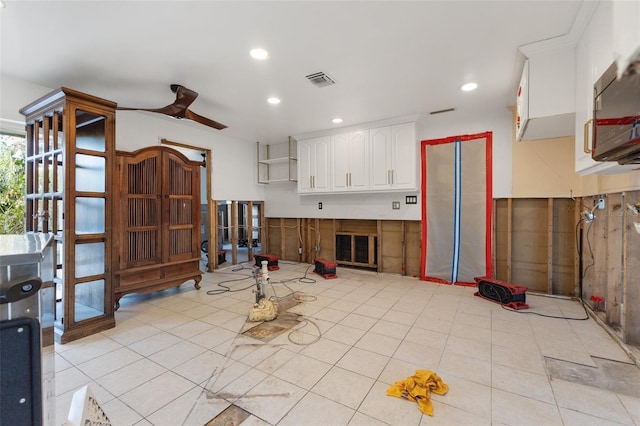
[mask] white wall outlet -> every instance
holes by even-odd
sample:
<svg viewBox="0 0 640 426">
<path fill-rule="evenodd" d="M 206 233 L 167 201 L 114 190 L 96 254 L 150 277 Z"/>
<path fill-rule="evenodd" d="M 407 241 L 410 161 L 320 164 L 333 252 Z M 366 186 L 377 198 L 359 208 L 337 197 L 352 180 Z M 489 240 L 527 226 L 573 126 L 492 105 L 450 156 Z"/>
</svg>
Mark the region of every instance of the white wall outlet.
<svg viewBox="0 0 640 426">
<path fill-rule="evenodd" d="M 393 201 L 392 204 L 392 209 L 400 209 L 400 202 L 398 201 Z"/>
</svg>

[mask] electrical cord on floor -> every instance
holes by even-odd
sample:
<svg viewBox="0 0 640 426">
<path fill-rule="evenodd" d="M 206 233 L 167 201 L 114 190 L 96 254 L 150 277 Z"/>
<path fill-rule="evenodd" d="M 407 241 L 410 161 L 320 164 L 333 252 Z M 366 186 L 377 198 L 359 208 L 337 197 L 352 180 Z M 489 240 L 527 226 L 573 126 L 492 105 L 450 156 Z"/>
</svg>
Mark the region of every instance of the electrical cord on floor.
<svg viewBox="0 0 640 426">
<path fill-rule="evenodd" d="M 271 282 L 270 280 L 271 287 L 277 301 L 283 300 L 285 298 L 290 295 L 293 295 L 294 300 L 300 302 L 309 302 L 316 301 L 317 297 L 312 295 L 308 295 L 299 291 L 294 290 L 285 283 L 290 281 L 289 280 L 282 282 Z M 280 284 L 287 288 L 291 292 L 285 296 L 279 297 L 275 290 L 274 284 Z"/>
<path fill-rule="evenodd" d="M 306 268 L 304 275 L 301 277 L 290 278 L 290 279 L 279 281 L 278 281 L 273 282 L 277 284 L 282 284 L 294 281 L 296 281 L 307 284 L 313 284 L 317 282 L 315 279 L 307 277 L 310 268 L 315 265 L 311 264 Z M 296 265 L 298 265 L 294 263 L 290 264 Z"/>
<path fill-rule="evenodd" d="M 320 340 L 322 336 L 322 332 L 318 324 L 306 317 L 300 319 L 302 326 L 290 331 L 287 337 L 290 342 L 297 345 L 310 345 Z M 293 281 L 304 283 L 315 283 L 317 280 L 306 277 L 312 264 L 308 266 L 303 276 L 282 281 L 274 281 L 268 280 L 274 294 L 270 299 L 279 301 L 287 296 L 279 297 L 276 292 L 273 284 L 282 284 L 290 291 L 296 301 L 303 302 L 317 301 L 317 297 L 312 295 L 307 295 L 301 292 L 294 290 L 286 284 Z M 246 275 L 241 278 L 222 281 L 216 285 L 223 288 L 210 290 L 205 293 L 208 295 L 216 295 L 231 292 L 237 292 L 247 290 L 255 286 L 255 283 L 246 287 L 238 289 L 234 289 L 223 284 L 234 282 L 239 282 L 251 278 L 256 278 L 252 275 Z M 307 334 L 299 331 L 310 325 L 317 328 L 318 334 L 312 341 L 308 342 L 297 341 L 292 337 L 298 333 Z M 234 273 L 243 269 L 249 269 L 240 264 L 243 267 L 232 269 L 233 274 Z M 223 274 L 226 272 L 218 272 Z"/>
<path fill-rule="evenodd" d="M 506 308 L 503 297 L 503 295 L 496 289 L 497 285 L 485 285 L 483 290 L 487 293 L 490 288 L 491 292 L 485 296 L 494 300 L 498 300 L 502 308 L 510 312 L 521 314 L 526 314 L 535 315 L 543 317 L 556 319 L 575 320 L 588 320 L 589 316 L 585 306 L 584 307 L 584 302 L 580 301 L 585 313 L 585 318 L 577 318 L 560 316 L 556 316 L 530 311 L 526 311 Z"/>
<path fill-rule="evenodd" d="M 215 284 L 222 288 L 209 290 L 205 293 L 208 295 L 217 295 L 229 292 L 238 292 L 246 290 L 251 288 L 255 286 L 255 283 L 243 288 L 235 289 L 225 285 L 223 285 L 227 283 L 238 282 L 253 278 L 253 275 L 242 275 L 241 274 L 242 278 L 225 280 Z M 236 269 L 231 272 L 215 272 L 218 274 L 222 274 L 239 275 L 232 272 L 237 271 L 249 268 L 236 268 Z"/>
<path fill-rule="evenodd" d="M 235 272 L 237 272 L 245 269 L 252 270 L 252 268 L 248 268 L 244 266 L 247 263 L 252 263 L 250 262 L 242 262 L 238 264 L 241 266 L 239 267 L 234 268 L 230 271 Z"/>
<path fill-rule="evenodd" d="M 299 345 L 310 345 L 320 340 L 322 336 L 321 328 L 316 323 L 309 319 L 304 316 L 300 321 L 303 325 L 298 328 L 291 331 L 287 336 L 289 341 L 294 344 Z M 318 334 L 312 341 L 308 342 L 298 342 L 293 339 L 292 335 L 299 333 L 304 334 L 308 333 L 303 333 L 299 330 L 301 330 L 309 325 L 313 325 L 318 331 Z"/>
<path fill-rule="evenodd" d="M 230 292 L 238 292 L 242 291 L 247 290 L 255 286 L 255 284 L 252 284 L 246 287 L 237 289 L 233 289 L 227 286 L 223 285 L 223 283 L 242 281 L 253 277 L 245 277 L 245 278 L 234 280 L 228 280 L 216 284 L 222 289 L 213 289 L 206 292 L 207 295 L 216 295 L 225 293 Z"/>
<path fill-rule="evenodd" d="M 318 324 L 306 317 L 302 317 L 300 321 L 303 325 L 289 332 L 287 337 L 290 342 L 297 345 L 310 345 L 320 340 L 322 336 L 322 332 Z M 302 279 L 306 278 L 309 268 L 307 268 L 303 277 L 299 278 L 294 278 L 282 281 L 269 281 L 274 294 L 273 298 L 278 301 L 282 300 L 292 294 L 295 301 L 302 302 L 311 302 L 317 300 L 317 297 L 312 295 L 308 295 L 302 292 L 294 290 L 286 284 L 297 280 L 303 283 Z M 311 325 L 317 329 L 318 334 L 311 342 L 299 342 L 294 340 L 292 336 L 299 333 L 306 334 L 299 331 L 308 326 Z M 280 284 L 287 288 L 291 292 L 285 296 L 278 296 L 274 284 Z M 315 280 L 307 278 L 315 283 Z"/>
</svg>

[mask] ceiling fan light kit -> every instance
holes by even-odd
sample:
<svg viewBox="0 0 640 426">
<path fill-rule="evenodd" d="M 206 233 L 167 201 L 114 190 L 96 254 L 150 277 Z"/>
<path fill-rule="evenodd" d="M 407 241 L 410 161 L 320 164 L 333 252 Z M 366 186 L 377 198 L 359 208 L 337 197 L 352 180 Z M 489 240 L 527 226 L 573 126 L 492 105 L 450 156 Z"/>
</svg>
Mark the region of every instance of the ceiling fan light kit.
<svg viewBox="0 0 640 426">
<path fill-rule="evenodd" d="M 153 112 L 167 115 L 177 119 L 187 119 L 218 130 L 226 128 L 227 126 L 218 122 L 195 113 L 188 108 L 195 100 L 198 96 L 198 93 L 179 84 L 171 84 L 170 88 L 172 92 L 176 93 L 176 100 L 171 104 L 164 107 L 155 109 L 151 108 L 132 108 L 118 107 L 117 110 L 133 110 Z"/>
</svg>

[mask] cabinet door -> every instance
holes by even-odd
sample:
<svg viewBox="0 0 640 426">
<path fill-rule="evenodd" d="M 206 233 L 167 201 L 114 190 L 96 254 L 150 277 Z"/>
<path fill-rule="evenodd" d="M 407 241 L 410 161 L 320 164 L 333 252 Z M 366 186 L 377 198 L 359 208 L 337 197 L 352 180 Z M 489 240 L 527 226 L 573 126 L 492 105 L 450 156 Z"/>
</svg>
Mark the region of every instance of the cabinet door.
<svg viewBox="0 0 640 426">
<path fill-rule="evenodd" d="M 315 157 L 315 168 L 313 181 L 314 187 L 314 192 L 328 192 L 330 189 L 329 177 L 330 178 L 329 170 L 330 148 L 330 137 L 324 137 L 316 139 L 313 152 Z"/>
<path fill-rule="evenodd" d="M 323 137 L 313 139 L 298 141 L 298 193 L 328 192 L 330 187 L 329 180 L 329 163 L 330 141 L 330 137 Z"/>
<path fill-rule="evenodd" d="M 591 159 L 591 154 L 585 151 L 584 142 L 586 137 L 588 147 L 592 146 L 591 134 L 591 126 L 586 124 L 593 116 L 593 85 L 611 63 L 611 44 L 612 40 L 611 15 L 611 6 L 601 2 L 593 15 L 576 49 L 577 60 L 576 65 L 576 118 L 575 161 L 576 172 L 583 174 L 588 174 L 601 167 L 611 165 L 616 163 L 599 163 Z"/>
<path fill-rule="evenodd" d="M 163 231 L 164 236 L 163 241 L 167 242 L 164 249 L 165 262 L 171 262 L 191 259 L 200 257 L 199 241 L 200 229 L 199 225 L 200 207 L 199 191 L 200 185 L 199 168 L 188 163 L 178 156 L 170 152 L 165 152 L 163 159 L 163 220 L 164 224 Z"/>
<path fill-rule="evenodd" d="M 331 137 L 331 162 L 332 166 L 331 173 L 331 190 L 336 192 L 347 191 L 349 190 L 349 157 L 350 153 L 349 144 L 349 139 L 348 134 L 340 134 Z"/>
<path fill-rule="evenodd" d="M 304 193 L 311 192 L 313 183 L 312 181 L 315 169 L 315 157 L 312 153 L 314 146 L 314 140 L 304 140 L 298 141 L 297 156 L 298 160 L 297 164 L 298 170 L 297 177 L 298 175 L 298 193 Z"/>
<path fill-rule="evenodd" d="M 391 142 L 391 126 L 382 127 L 370 130 L 370 157 L 371 161 L 370 172 L 370 190 L 384 190 L 391 189 L 391 179 L 392 168 L 391 164 L 392 158 L 390 150 Z"/>
<path fill-rule="evenodd" d="M 369 189 L 369 130 L 352 132 L 348 134 L 348 160 L 349 164 L 348 177 L 349 190 L 360 191 Z"/>
<path fill-rule="evenodd" d="M 406 123 L 392 126 L 391 131 L 391 139 L 390 156 L 392 165 L 391 170 L 391 186 L 395 189 L 400 189 L 415 190 L 417 187 L 416 183 L 417 179 L 416 173 L 417 157 L 418 152 L 417 147 L 415 129 L 415 123 Z"/>
<path fill-rule="evenodd" d="M 609 2 L 600 2 L 576 47 L 576 112 L 575 145 L 575 171 L 582 176 L 595 173 L 617 173 L 630 171 L 638 167 L 633 165 L 622 166 L 614 162 L 598 162 L 592 159 L 591 153 L 585 151 L 585 137 L 588 150 L 592 145 L 592 124 L 585 125 L 593 116 L 594 84 L 611 64 L 613 60 L 613 40 L 616 29 L 612 27 L 612 12 L 613 4 Z"/>
<path fill-rule="evenodd" d="M 131 157 L 120 157 L 120 185 L 121 196 L 119 225 L 120 229 L 120 269 L 124 269 L 158 263 L 162 261 L 161 252 L 161 200 L 160 196 L 161 180 L 161 155 L 156 152 L 147 152 Z"/>
</svg>

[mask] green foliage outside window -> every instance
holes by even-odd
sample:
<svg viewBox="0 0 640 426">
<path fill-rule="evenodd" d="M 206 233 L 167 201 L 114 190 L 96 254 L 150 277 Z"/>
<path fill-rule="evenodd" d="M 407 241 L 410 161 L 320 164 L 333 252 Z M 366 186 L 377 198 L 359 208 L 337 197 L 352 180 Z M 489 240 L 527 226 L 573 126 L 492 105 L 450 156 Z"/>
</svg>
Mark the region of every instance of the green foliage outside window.
<svg viewBox="0 0 640 426">
<path fill-rule="evenodd" d="M 23 137 L 3 134 L 0 134 L 0 234 L 21 234 L 25 232 L 24 224 L 25 218 L 25 157 L 24 146 L 25 142 Z"/>
</svg>

